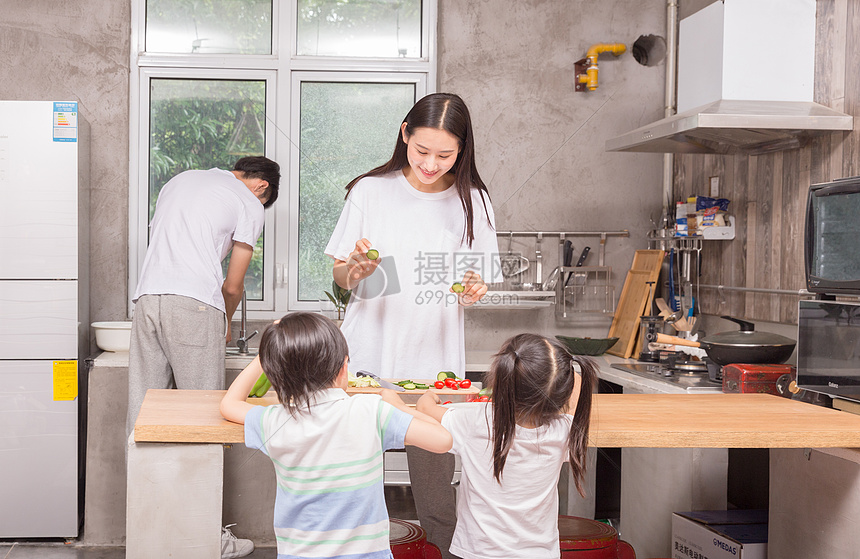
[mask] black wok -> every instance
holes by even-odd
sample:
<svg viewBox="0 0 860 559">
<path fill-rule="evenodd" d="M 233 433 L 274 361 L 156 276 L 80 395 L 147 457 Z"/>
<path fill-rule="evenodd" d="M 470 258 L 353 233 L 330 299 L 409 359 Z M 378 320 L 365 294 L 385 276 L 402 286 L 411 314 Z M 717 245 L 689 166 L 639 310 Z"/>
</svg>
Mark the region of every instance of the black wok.
<svg viewBox="0 0 860 559">
<path fill-rule="evenodd" d="M 658 333 L 648 335 L 648 341 L 669 344 L 699 347 L 705 350 L 709 358 L 721 366 L 733 363 L 768 363 L 775 364 L 782 363 L 790 357 L 796 345 L 796 341 L 774 333 L 755 331 L 753 323 L 726 316 L 720 317 L 740 324 L 740 330 L 736 331 L 719 333 L 712 336 L 706 336 L 700 341 L 693 341 Z"/>
</svg>

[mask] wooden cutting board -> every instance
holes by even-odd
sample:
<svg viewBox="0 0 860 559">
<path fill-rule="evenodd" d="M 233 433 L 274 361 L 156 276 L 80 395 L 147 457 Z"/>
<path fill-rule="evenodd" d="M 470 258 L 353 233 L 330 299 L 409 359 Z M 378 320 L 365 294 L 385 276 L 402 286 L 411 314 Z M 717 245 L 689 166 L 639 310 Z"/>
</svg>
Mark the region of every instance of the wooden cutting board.
<svg viewBox="0 0 860 559">
<path fill-rule="evenodd" d="M 645 310 L 651 307 L 665 252 L 661 250 L 637 250 L 634 255 L 633 262 L 627 274 L 609 332 L 608 337 L 618 337 L 619 341 L 606 352 L 620 357 L 629 358 L 637 351 L 637 343 L 639 331 L 640 318 Z M 648 282 L 654 282 L 654 286 L 649 286 Z"/>
<path fill-rule="evenodd" d="M 454 390 L 449 388 L 439 389 L 432 388 L 433 381 L 428 381 L 423 384 L 429 384 L 431 387 L 430 389 L 421 389 L 407 390 L 397 393 L 402 396 L 415 394 L 419 396 L 429 391 L 435 392 L 440 395 L 475 395 L 479 393 L 480 388 L 473 385 L 468 388 Z M 348 394 L 375 394 L 383 390 L 379 387 L 350 387 L 346 390 Z M 393 383 L 396 383 L 407 379 L 383 379 Z"/>
</svg>

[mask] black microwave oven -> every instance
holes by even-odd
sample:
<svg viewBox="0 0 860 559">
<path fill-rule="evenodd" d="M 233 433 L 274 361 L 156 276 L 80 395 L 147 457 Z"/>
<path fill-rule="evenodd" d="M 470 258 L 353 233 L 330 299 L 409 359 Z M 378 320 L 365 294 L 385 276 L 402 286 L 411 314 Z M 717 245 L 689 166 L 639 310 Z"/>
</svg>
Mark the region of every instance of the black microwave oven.
<svg viewBox="0 0 860 559">
<path fill-rule="evenodd" d="M 860 177 L 852 177 L 824 183 L 811 185 L 808 193 L 804 239 L 804 255 L 807 290 L 814 293 L 833 295 L 845 294 L 850 295 L 860 294 Z"/>
<path fill-rule="evenodd" d="M 839 398 L 860 401 L 860 303 L 823 300 L 801 300 L 799 304 L 796 379 L 797 384 L 800 388 Z"/>
</svg>

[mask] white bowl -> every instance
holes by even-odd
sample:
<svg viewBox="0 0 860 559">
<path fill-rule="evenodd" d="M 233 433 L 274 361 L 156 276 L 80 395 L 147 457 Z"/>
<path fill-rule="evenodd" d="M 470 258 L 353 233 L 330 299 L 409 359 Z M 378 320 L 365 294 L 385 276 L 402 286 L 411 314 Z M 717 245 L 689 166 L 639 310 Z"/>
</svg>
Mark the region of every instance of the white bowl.
<svg viewBox="0 0 860 559">
<path fill-rule="evenodd" d="M 129 351 L 132 321 L 118 321 L 112 322 L 108 321 L 106 322 L 95 322 L 91 324 L 95 331 L 95 337 L 97 346 L 104 351 L 117 352 Z"/>
</svg>

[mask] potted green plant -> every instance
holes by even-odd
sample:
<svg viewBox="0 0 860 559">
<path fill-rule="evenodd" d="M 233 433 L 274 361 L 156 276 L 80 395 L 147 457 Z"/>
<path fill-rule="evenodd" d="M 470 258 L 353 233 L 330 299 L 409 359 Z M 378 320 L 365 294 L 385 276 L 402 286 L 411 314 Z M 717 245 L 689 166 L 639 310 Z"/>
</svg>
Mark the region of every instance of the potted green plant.
<svg viewBox="0 0 860 559">
<path fill-rule="evenodd" d="M 332 283 L 332 292 L 326 291 L 324 292 L 328 298 L 333 304 L 337 313 L 337 321 L 342 321 L 345 310 L 351 295 L 351 290 L 344 289 L 333 280 Z"/>
</svg>

